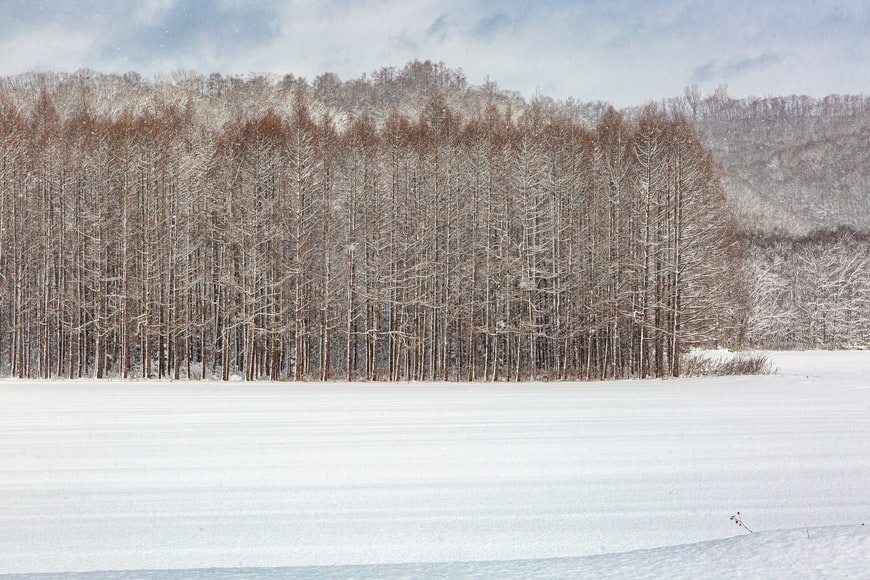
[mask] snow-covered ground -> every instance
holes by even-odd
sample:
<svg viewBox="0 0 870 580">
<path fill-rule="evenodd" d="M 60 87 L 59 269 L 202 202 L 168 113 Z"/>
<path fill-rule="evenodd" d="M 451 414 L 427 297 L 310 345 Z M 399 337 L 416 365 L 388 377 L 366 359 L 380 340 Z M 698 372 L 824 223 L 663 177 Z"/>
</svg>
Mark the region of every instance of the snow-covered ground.
<svg viewBox="0 0 870 580">
<path fill-rule="evenodd" d="M 178 577 L 604 577 L 863 576 L 870 566 L 870 352 L 774 353 L 779 375 L 654 381 L 517 384 L 319 384 L 0 381 L 0 573 L 97 572 L 87 578 Z M 739 510 L 752 535 L 729 520 Z"/>
</svg>

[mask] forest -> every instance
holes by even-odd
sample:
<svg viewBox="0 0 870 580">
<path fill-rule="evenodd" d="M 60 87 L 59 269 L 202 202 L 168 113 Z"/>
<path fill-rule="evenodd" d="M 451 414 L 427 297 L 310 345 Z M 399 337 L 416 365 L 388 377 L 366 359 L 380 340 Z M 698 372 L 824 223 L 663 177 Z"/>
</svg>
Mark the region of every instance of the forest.
<svg viewBox="0 0 870 580">
<path fill-rule="evenodd" d="M 293 77 L 226 77 L 179 73 L 151 81 L 135 75 L 36 73 L 0 79 L 0 375 L 23 377 L 119 377 L 302 380 L 542 380 L 680 376 L 682 356 L 696 346 L 814 346 L 867 342 L 867 237 L 851 230 L 800 239 L 742 228 L 697 118 L 701 105 L 690 98 L 619 112 L 604 104 L 525 100 L 488 82 L 477 88 L 443 65 L 415 62 L 345 83 L 327 73 L 311 82 Z M 794 274 L 803 267 L 819 269 L 813 303 Z M 711 112 L 724 96 L 707 99 Z"/>
</svg>

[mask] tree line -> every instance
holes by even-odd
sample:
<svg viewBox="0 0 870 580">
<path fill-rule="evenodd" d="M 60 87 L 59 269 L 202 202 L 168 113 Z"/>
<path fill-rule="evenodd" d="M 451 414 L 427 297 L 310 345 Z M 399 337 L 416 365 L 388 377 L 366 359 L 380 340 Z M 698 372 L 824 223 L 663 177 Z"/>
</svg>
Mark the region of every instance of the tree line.
<svg viewBox="0 0 870 580">
<path fill-rule="evenodd" d="M 717 168 L 689 121 L 651 105 L 628 120 L 610 108 L 591 126 L 540 100 L 517 111 L 500 99 L 483 99 L 475 112 L 460 112 L 435 90 L 413 115 L 395 108 L 350 116 L 336 115 L 300 87 L 265 106 L 244 107 L 213 94 L 207 106 L 183 91 L 107 108 L 93 105 L 100 96 L 86 90 L 62 108 L 47 90 L 30 99 L 0 91 L 0 371 L 20 377 L 146 377 L 299 380 L 500 380 L 634 377 L 680 375 L 680 356 L 691 346 L 729 341 L 745 332 L 747 293 Z"/>
<path fill-rule="evenodd" d="M 748 344 L 765 348 L 793 349 L 798 348 L 866 348 L 870 341 L 870 235 L 846 227 L 831 231 L 819 231 L 807 236 L 796 237 L 777 235 L 742 237 L 741 243 L 748 258 L 751 295 L 752 320 L 747 333 Z"/>
</svg>

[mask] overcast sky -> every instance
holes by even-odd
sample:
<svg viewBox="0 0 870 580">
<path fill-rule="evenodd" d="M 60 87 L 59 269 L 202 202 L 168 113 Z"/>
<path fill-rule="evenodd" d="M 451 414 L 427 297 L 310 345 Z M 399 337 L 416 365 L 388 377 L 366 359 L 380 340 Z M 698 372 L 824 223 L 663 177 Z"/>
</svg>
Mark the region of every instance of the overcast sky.
<svg viewBox="0 0 870 580">
<path fill-rule="evenodd" d="M 345 81 L 386 66 L 402 67 L 411 59 L 430 60 L 463 70 L 471 84 L 481 84 L 488 76 L 502 88 L 516 90 L 528 97 L 538 93 L 562 99 L 603 100 L 621 107 L 681 94 L 684 87 L 697 84 L 706 94 L 724 82 L 734 97 L 798 94 L 870 93 L 870 0 L 728 0 L 704 2 L 689 0 L 631 0 L 610 2 L 591 0 L 263 0 L 0 0 L 0 75 L 47 70 L 72 72 L 81 68 L 120 73 L 133 70 L 145 76 L 182 69 L 208 74 L 291 73 L 311 80 L 322 72 L 335 72 Z"/>
</svg>

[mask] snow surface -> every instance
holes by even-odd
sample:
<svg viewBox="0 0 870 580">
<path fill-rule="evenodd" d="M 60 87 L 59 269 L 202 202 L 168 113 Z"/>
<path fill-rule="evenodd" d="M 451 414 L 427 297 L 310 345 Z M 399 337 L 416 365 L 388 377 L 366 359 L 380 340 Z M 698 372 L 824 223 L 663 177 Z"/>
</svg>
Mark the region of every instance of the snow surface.
<svg viewBox="0 0 870 580">
<path fill-rule="evenodd" d="M 772 376 L 580 383 L 496 384 L 311 384 L 55 381 L 0 381 L 0 574 L 86 572 L 83 578 L 398 577 L 868 577 L 870 554 L 870 352 L 772 353 L 779 374 Z M 728 519 L 738 510 L 752 535 Z"/>
</svg>

